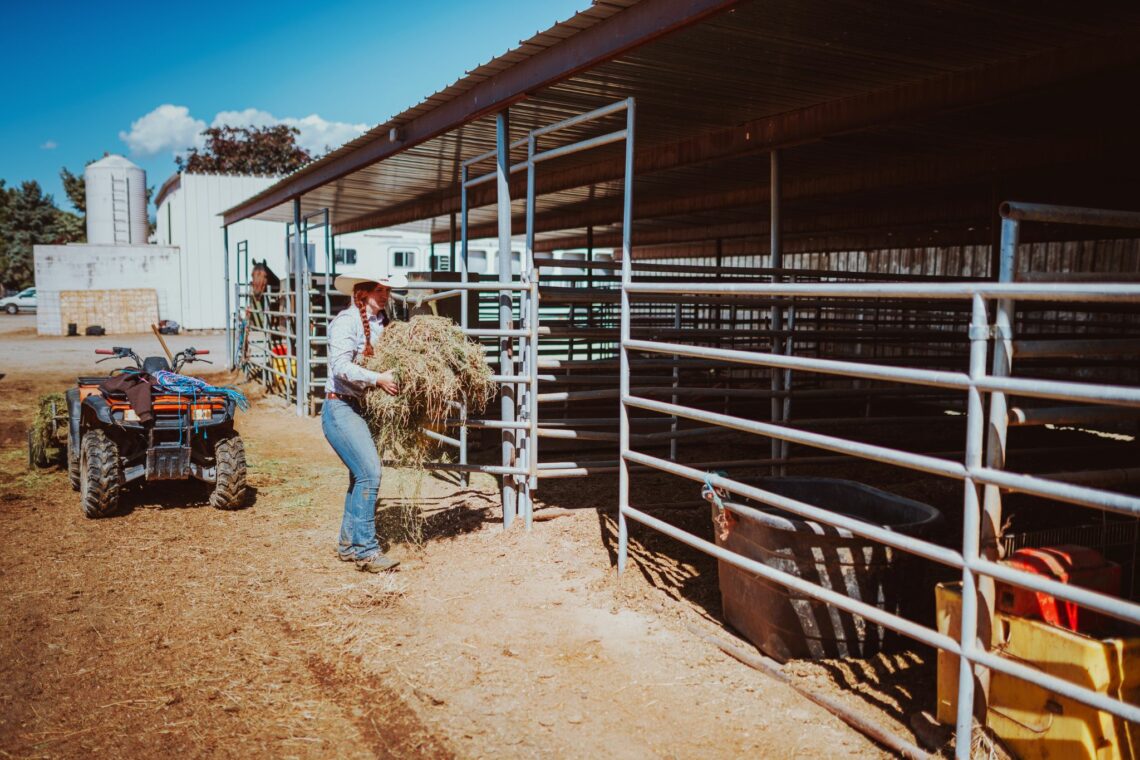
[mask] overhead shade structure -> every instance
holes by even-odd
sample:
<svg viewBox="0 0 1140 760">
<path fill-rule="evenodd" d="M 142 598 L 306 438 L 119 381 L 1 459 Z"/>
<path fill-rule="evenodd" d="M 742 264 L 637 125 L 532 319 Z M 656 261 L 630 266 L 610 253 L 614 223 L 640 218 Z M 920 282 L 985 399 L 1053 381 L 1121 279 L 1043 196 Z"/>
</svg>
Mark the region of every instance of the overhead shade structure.
<svg viewBox="0 0 1140 760">
<path fill-rule="evenodd" d="M 638 100 L 637 228 L 736 233 L 766 205 L 767 150 L 783 147 L 787 232 L 863 230 L 842 218 L 914 199 L 914 192 L 938 193 L 949 213 L 932 220 L 928 210 L 902 208 L 890 224 L 945 230 L 956 225 L 959 237 L 988 240 L 994 186 L 1032 183 L 1052 200 L 1100 206 L 1133 183 L 1138 161 L 1129 130 L 1139 107 L 1123 94 L 1140 71 L 1140 9 L 1124 4 L 1062 5 L 1016 2 L 994 9 L 982 3 L 937 2 L 901 7 L 894 3 L 647 1 L 599 3 L 533 38 L 224 214 L 226 224 L 248 217 L 289 221 L 292 199 L 301 197 L 303 214 L 328 208 L 337 234 L 439 216 L 439 240 L 446 239 L 446 216 L 459 210 L 458 175 L 462 160 L 495 147 L 494 112 L 511 105 L 511 131 L 518 134 L 631 95 Z M 583 241 L 588 225 L 602 235 L 620 216 L 621 157 L 616 152 L 561 160 L 539 181 L 536 237 Z M 493 185 L 472 189 L 471 238 L 495 229 Z M 521 198 L 526 178 L 514 176 L 510 195 Z M 516 209 L 516 232 L 522 234 L 522 207 Z"/>
</svg>

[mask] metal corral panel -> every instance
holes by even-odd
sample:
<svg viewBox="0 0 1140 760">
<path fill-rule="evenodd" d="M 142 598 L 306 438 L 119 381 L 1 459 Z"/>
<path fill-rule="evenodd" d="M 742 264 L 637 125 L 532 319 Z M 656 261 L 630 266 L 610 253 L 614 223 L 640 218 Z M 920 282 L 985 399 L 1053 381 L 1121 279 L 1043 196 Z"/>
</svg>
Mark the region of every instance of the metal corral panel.
<svg viewBox="0 0 1140 760">
<path fill-rule="evenodd" d="M 270 186 L 277 178 L 237 175 L 191 174 L 183 173 L 177 183 L 160 196 L 157 214 L 157 243 L 179 246 L 181 253 L 179 265 L 182 314 L 178 320 L 186 329 L 223 329 L 225 325 L 225 251 L 220 212 Z M 230 282 L 236 281 L 237 269 L 236 244 L 248 240 L 251 257 L 267 258 L 270 267 L 280 274 L 284 272 L 284 226 L 276 222 L 246 221 L 230 227 Z"/>
</svg>

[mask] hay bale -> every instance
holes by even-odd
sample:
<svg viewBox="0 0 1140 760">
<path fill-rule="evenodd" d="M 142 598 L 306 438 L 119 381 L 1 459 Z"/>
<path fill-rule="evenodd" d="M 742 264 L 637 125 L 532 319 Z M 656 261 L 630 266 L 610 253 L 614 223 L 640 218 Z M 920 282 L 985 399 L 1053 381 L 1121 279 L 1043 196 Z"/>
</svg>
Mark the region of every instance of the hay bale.
<svg viewBox="0 0 1140 760">
<path fill-rule="evenodd" d="M 66 399 L 63 393 L 58 392 L 42 395 L 38 402 L 37 410 L 32 422 L 29 437 L 29 461 L 39 467 L 45 467 L 61 459 L 64 449 L 57 437 L 57 428 L 55 416 L 67 413 Z"/>
<path fill-rule="evenodd" d="M 362 366 L 379 372 L 392 370 L 400 389 L 399 395 L 392 396 L 380 389 L 368 391 L 363 398 L 364 414 L 371 424 L 380 452 L 401 465 L 421 468 L 438 450 L 439 444 L 421 433 L 422 429 L 441 430 L 445 419 L 455 414 L 448 402 L 457 401 L 465 403 L 469 414 L 480 414 L 495 396 L 497 386 L 492 379 L 482 346 L 466 337 L 459 326 L 447 318 L 421 314 L 406 322 L 395 322 L 386 326 L 372 357 L 361 357 Z"/>
</svg>

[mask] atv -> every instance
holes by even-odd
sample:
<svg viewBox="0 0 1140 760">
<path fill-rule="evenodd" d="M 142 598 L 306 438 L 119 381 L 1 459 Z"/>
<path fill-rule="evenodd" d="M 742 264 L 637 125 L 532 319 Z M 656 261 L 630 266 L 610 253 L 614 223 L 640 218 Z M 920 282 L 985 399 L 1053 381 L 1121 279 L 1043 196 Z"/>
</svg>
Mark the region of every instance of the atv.
<svg viewBox="0 0 1140 760">
<path fill-rule="evenodd" d="M 73 488 L 80 492 L 83 512 L 89 518 L 107 517 L 118 511 L 124 485 L 142 479 L 149 481 L 196 479 L 210 485 L 209 503 L 218 509 L 231 510 L 244 507 L 246 496 L 246 463 L 243 442 L 234 429 L 235 398 L 211 391 L 178 392 L 154 383 L 149 389 L 153 418 L 143 422 L 124 392 L 102 388 L 111 376 L 79 376 L 76 386 L 65 393 L 68 415 L 67 454 L 69 478 Z M 207 360 L 199 358 L 210 352 L 188 348 L 173 355 L 173 370 L 164 356 L 141 358 L 127 346 L 94 351 L 107 357 L 97 362 L 128 358 L 134 365 L 119 369 L 119 373 L 144 373 L 144 379 L 161 370 L 177 372 L 187 363 Z"/>
</svg>

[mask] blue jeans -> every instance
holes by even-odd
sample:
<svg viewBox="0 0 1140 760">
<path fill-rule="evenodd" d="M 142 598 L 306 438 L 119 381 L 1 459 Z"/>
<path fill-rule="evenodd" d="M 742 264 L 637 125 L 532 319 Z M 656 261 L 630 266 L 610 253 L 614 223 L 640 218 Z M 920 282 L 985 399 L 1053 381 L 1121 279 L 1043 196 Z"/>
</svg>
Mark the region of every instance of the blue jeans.
<svg viewBox="0 0 1140 760">
<path fill-rule="evenodd" d="M 323 434 L 350 472 L 339 539 L 338 552 L 343 559 L 365 559 L 380 552 L 375 526 L 375 511 L 381 477 L 381 461 L 373 438 L 364 419 L 360 415 L 355 404 L 336 399 L 326 399 L 321 414 Z"/>
</svg>

